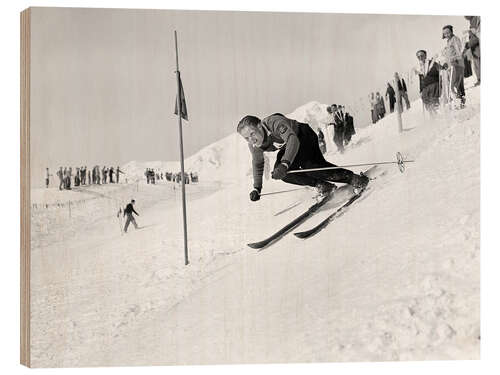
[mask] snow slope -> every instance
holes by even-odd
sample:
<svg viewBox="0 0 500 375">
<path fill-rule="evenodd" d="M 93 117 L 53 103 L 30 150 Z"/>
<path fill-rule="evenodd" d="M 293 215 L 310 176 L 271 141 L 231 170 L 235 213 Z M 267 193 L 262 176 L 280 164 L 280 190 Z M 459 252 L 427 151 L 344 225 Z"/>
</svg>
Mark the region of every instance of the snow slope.
<svg viewBox="0 0 500 375">
<path fill-rule="evenodd" d="M 34 367 L 60 366 L 300 362 L 323 361 L 369 361 L 479 358 L 479 87 L 467 90 L 467 108 L 455 113 L 441 114 L 435 121 L 422 117 L 421 103 L 417 101 L 403 116 L 405 131 L 399 135 L 394 114 L 358 132 L 343 156 L 331 149 L 326 157 L 337 164 L 393 160 L 396 150 L 415 160 L 402 175 L 395 166 L 384 167 L 387 175 L 372 182 L 373 188 L 343 216 L 313 238 L 303 241 L 290 235 L 259 253 L 244 244 L 263 238 L 293 218 L 311 203 L 312 192 L 307 189 L 266 197 L 255 203 L 248 201 L 250 160 L 245 143 L 234 134 L 204 149 L 186 161 L 188 168 L 198 168 L 201 184 L 187 186 L 190 266 L 184 266 L 180 193 L 169 184 L 152 186 L 140 184 L 135 192 L 142 229 L 121 236 L 116 215 L 81 222 L 70 219 L 57 232 L 47 228 L 41 246 L 32 246 L 32 359 Z M 289 115 L 303 121 L 307 116 L 321 126 L 324 105 L 312 102 Z M 264 192 L 290 188 L 280 181 L 264 180 Z M 300 228 L 308 228 L 330 212 L 325 209 Z M 304 203 L 282 215 L 272 215 L 300 199 Z M 40 234 L 33 233 L 35 245 Z"/>
</svg>

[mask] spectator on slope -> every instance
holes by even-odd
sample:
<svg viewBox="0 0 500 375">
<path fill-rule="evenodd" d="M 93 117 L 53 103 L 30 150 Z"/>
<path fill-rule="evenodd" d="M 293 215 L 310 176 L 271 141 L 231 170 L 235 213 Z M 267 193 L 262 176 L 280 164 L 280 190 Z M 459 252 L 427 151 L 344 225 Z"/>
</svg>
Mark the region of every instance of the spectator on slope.
<svg viewBox="0 0 500 375">
<path fill-rule="evenodd" d="M 318 128 L 318 141 L 319 147 L 323 155 L 324 154 L 325 154 L 327 150 L 326 147 L 325 137 L 323 132 L 322 132 L 321 128 Z"/>
<path fill-rule="evenodd" d="M 372 124 L 374 124 L 378 121 L 377 106 L 377 101 L 374 92 L 372 92 L 369 97 L 371 109 L 371 114 Z"/>
<path fill-rule="evenodd" d="M 344 145 L 346 146 L 350 143 L 352 136 L 353 135 L 357 133 L 355 131 L 353 117 L 347 112 L 345 112 L 345 120 L 344 141 Z"/>
<path fill-rule="evenodd" d="M 99 165 L 98 165 L 95 167 L 96 171 L 96 178 L 97 184 L 101 184 L 101 171 Z"/>
<path fill-rule="evenodd" d="M 345 130 L 343 114 L 340 109 L 340 106 L 333 104 L 332 107 L 333 116 L 334 136 L 333 140 L 338 149 L 340 153 L 344 153 L 344 130 Z"/>
<path fill-rule="evenodd" d="M 114 169 L 115 168 L 111 167 L 109 169 L 109 181 L 110 183 L 114 183 L 113 177 L 115 172 L 114 173 Z"/>
<path fill-rule="evenodd" d="M 69 167 L 67 171 L 66 182 L 66 188 L 67 190 L 71 190 L 71 186 L 72 172 L 72 167 Z"/>
<path fill-rule="evenodd" d="M 467 51 L 468 56 L 472 63 L 475 75 L 477 80 L 474 86 L 480 85 L 481 76 L 480 69 L 480 16 L 464 16 L 469 22 L 469 27 Z"/>
<path fill-rule="evenodd" d="M 75 187 L 80 186 L 80 168 L 78 167 L 77 166 L 75 175 L 74 180 L 74 185 Z"/>
<path fill-rule="evenodd" d="M 86 166 L 84 169 L 83 165 L 80 169 L 80 176 L 81 184 L 84 185 L 86 184 Z"/>
<path fill-rule="evenodd" d="M 330 167 L 335 166 L 325 160 L 319 147 L 317 135 L 309 125 L 288 118 L 281 114 L 276 113 L 261 120 L 254 116 L 248 115 L 242 118 L 238 124 L 237 131 L 247 142 L 252 158 L 253 180 L 253 189 L 250 194 L 250 200 L 255 201 L 259 200 L 262 187 L 262 178 L 264 167 L 264 152 L 273 152 L 278 150 L 277 145 L 280 146 L 272 174 L 273 179 L 282 180 L 286 183 L 316 187 L 320 194 L 328 194 L 336 186 L 331 182 L 336 182 L 349 184 L 356 188 L 361 188 L 366 186 L 370 180 L 365 176 L 355 174 L 351 171 L 343 168 L 300 173 L 288 173 L 290 170 Z"/>
<path fill-rule="evenodd" d="M 125 173 L 119 168 L 121 167 L 117 166 L 116 169 L 116 181 L 117 185 L 119 183 L 120 173 L 123 174 Z"/>
<path fill-rule="evenodd" d="M 49 173 L 49 168 L 46 168 L 46 178 L 45 180 L 46 188 L 50 187 L 49 186 L 50 180 L 50 176 L 51 176 L 53 175 Z"/>
<path fill-rule="evenodd" d="M 68 171 L 67 167 L 64 167 L 63 176 L 63 188 L 66 189 L 67 189 L 67 179 Z"/>
<path fill-rule="evenodd" d="M 386 100 L 388 100 L 389 101 L 390 113 L 393 113 L 394 111 L 394 106 L 396 102 L 396 96 L 394 88 L 393 88 L 389 82 L 387 84 L 387 88 L 385 96 L 386 96 Z"/>
<path fill-rule="evenodd" d="M 375 97 L 376 101 L 376 108 L 377 120 L 382 119 L 385 115 L 386 112 L 385 105 L 383 98 L 380 94 L 380 92 L 377 92 Z"/>
<path fill-rule="evenodd" d="M 403 112 L 403 99 L 404 99 L 406 106 L 406 110 L 410 109 L 410 104 L 407 92 L 407 87 L 404 78 L 399 78 L 399 75 L 396 71 L 395 76 L 398 81 L 397 83 L 400 96 L 398 105 L 399 104 L 401 112 Z"/>
<path fill-rule="evenodd" d="M 443 50 L 442 54 L 444 59 L 443 67 L 449 71 L 451 90 L 455 98 L 460 101 L 460 108 L 465 104 L 464 75 L 464 63 L 462 55 L 462 44 L 459 38 L 453 34 L 453 28 L 450 24 L 443 27 L 442 38 L 446 40 L 446 46 Z"/>
<path fill-rule="evenodd" d="M 60 183 L 59 186 L 59 190 L 62 190 L 64 185 L 64 175 L 62 167 L 60 167 L 56 174 L 59 178 Z"/>
<path fill-rule="evenodd" d="M 439 66 L 433 58 L 427 60 L 427 52 L 424 50 L 419 50 L 416 54 L 419 66 L 413 71 L 419 76 L 420 84 L 420 94 L 426 110 L 432 115 L 434 115 L 439 105 L 440 88 L 439 87 Z"/>
<path fill-rule="evenodd" d="M 139 229 L 134 217 L 133 216 L 134 212 L 137 216 L 141 216 L 135 211 L 134 207 L 135 201 L 133 198 L 129 204 L 128 203 L 124 211 L 123 215 L 127 217 L 126 222 L 124 228 L 124 232 L 127 233 L 127 230 L 130 223 L 134 224 L 135 229 Z"/>
<path fill-rule="evenodd" d="M 103 184 L 106 184 L 107 182 L 108 172 L 108 168 L 105 167 L 107 166 L 103 166 L 102 170 Z"/>
</svg>

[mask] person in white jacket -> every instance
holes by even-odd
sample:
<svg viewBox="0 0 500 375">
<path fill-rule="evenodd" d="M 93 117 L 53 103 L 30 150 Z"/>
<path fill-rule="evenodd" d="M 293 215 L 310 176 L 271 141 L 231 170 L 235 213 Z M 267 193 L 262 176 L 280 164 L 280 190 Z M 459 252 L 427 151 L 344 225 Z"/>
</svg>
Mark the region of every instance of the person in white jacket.
<svg viewBox="0 0 500 375">
<path fill-rule="evenodd" d="M 446 39 L 446 46 L 443 51 L 444 62 L 443 67 L 449 70 L 450 78 L 450 83 L 451 89 L 456 98 L 460 99 L 462 107 L 465 102 L 464 77 L 464 60 L 462 54 L 462 45 L 461 41 L 453 32 L 453 26 L 447 25 L 443 27 L 442 39 Z"/>
</svg>

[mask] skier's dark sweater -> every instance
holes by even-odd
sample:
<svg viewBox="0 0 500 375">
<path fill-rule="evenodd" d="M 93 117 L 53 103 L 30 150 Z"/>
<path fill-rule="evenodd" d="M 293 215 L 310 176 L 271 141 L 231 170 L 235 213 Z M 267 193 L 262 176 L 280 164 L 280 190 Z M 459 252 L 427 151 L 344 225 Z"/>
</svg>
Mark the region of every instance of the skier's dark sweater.
<svg viewBox="0 0 500 375">
<path fill-rule="evenodd" d="M 130 202 L 126 207 L 124 211 L 124 216 L 130 214 L 135 213 L 137 216 L 138 214 L 134 209 L 132 204 Z"/>
</svg>

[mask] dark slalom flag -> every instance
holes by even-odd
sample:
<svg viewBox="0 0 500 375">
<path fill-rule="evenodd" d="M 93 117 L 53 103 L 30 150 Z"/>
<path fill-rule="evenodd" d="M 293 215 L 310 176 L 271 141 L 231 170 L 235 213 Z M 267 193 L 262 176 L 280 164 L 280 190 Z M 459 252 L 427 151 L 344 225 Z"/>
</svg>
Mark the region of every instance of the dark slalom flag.
<svg viewBox="0 0 500 375">
<path fill-rule="evenodd" d="M 180 87 L 181 103 L 181 116 L 184 120 L 188 121 L 188 118 L 187 107 L 184 92 L 182 82 L 180 76 L 180 71 L 179 73 L 179 81 L 178 83 Z M 176 96 L 175 109 L 174 114 L 178 115 L 178 99 L 176 94 Z"/>
</svg>

